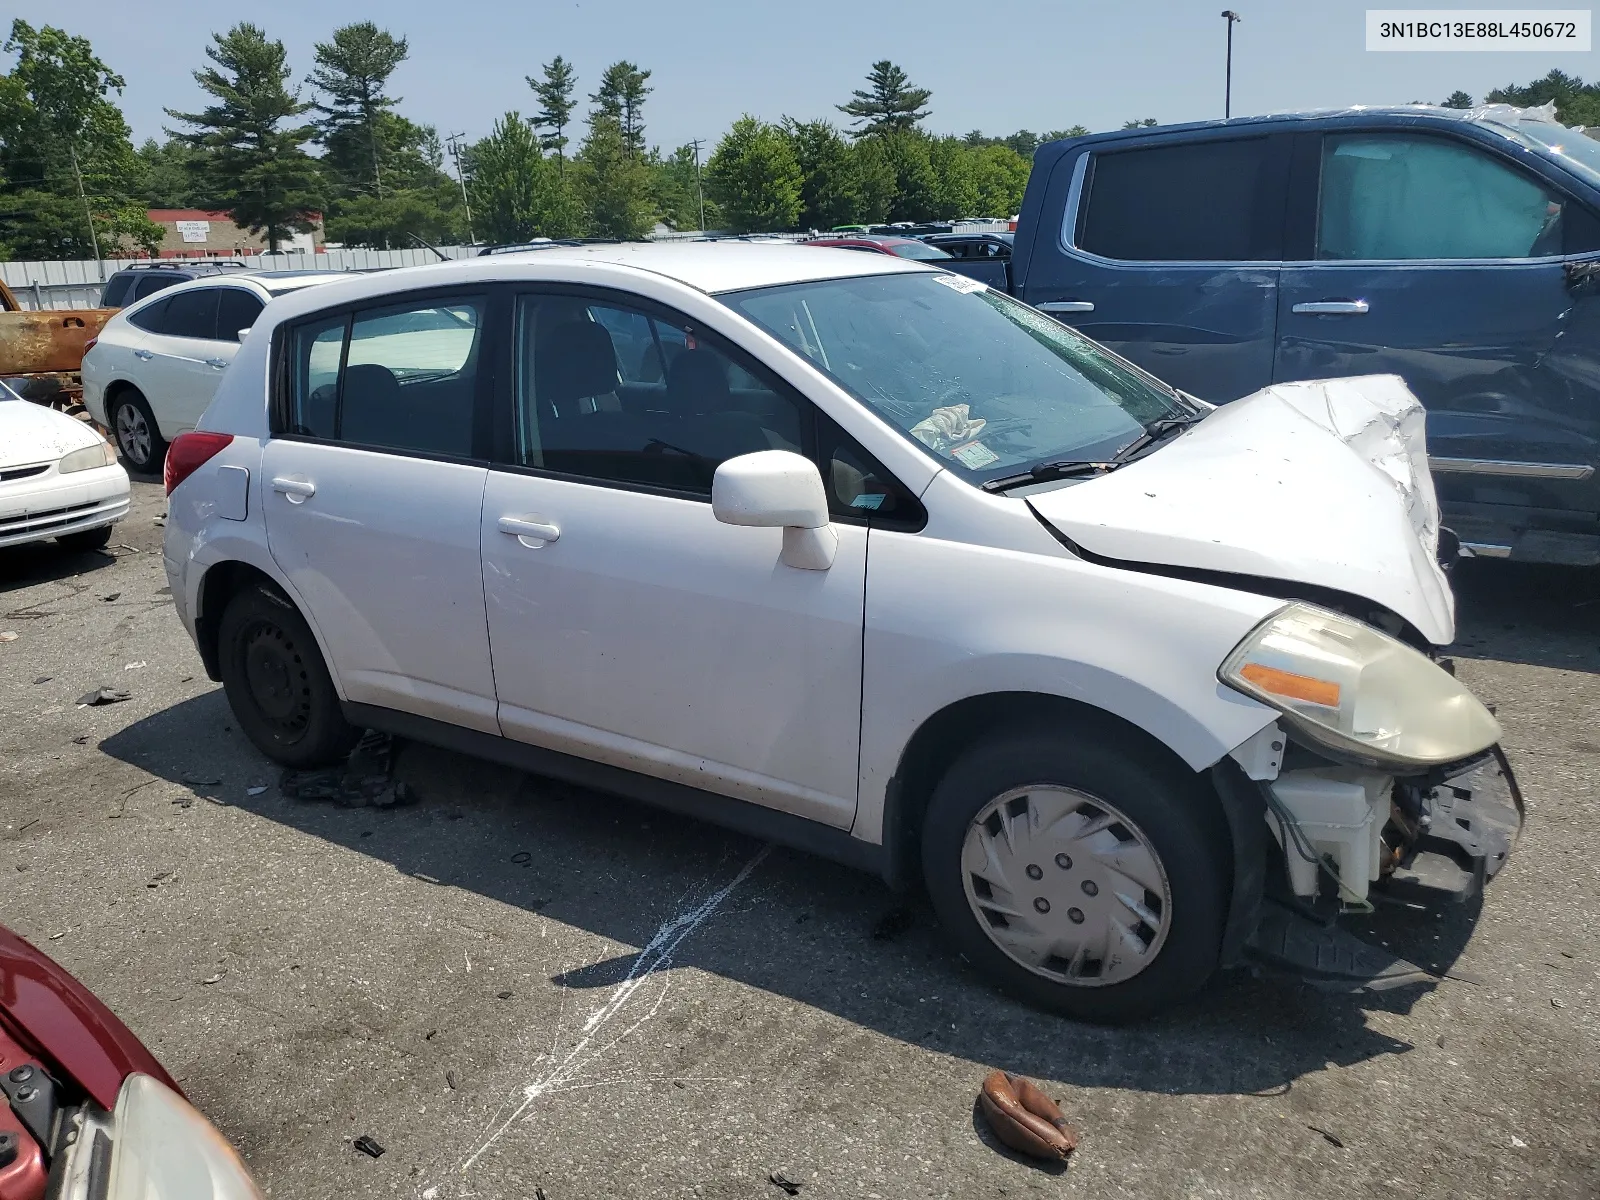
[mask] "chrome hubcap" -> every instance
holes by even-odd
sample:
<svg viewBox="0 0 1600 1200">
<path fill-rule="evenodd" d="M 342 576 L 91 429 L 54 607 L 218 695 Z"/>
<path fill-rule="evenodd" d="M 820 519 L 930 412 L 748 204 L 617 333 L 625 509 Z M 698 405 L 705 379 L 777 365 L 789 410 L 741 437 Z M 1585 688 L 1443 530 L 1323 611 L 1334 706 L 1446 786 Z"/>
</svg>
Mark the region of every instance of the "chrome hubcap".
<svg viewBox="0 0 1600 1200">
<path fill-rule="evenodd" d="M 142 413 L 133 404 L 124 404 L 118 408 L 116 416 L 116 431 L 119 448 L 130 461 L 141 465 L 148 461 L 151 451 L 151 433 Z"/>
<path fill-rule="evenodd" d="M 1157 958 L 1171 925 L 1171 891 L 1158 854 L 1138 826 L 1112 805 L 1086 793 L 1058 785 L 1038 785 L 1009 790 L 979 811 L 967 833 L 961 856 L 966 897 L 982 928 L 1006 955 L 1035 974 L 1076 986 L 1103 986 L 1131 979 Z"/>
</svg>

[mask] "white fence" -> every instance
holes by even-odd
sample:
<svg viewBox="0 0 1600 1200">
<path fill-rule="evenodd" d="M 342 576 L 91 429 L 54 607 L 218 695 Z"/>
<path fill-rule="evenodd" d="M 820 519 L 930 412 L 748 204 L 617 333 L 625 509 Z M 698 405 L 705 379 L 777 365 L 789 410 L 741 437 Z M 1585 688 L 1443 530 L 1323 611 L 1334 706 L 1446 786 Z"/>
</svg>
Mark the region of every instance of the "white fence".
<svg viewBox="0 0 1600 1200">
<path fill-rule="evenodd" d="M 4 281 L 25 309 L 64 309 L 97 307 L 103 284 L 116 270 L 151 259 L 111 259 L 107 260 L 0 262 L 0 280 Z M 423 248 L 382 251 L 355 249 L 329 250 L 325 252 L 250 256 L 233 259 L 250 267 L 271 270 L 373 270 L 424 265 L 440 261 L 432 251 Z M 440 247 L 444 256 L 454 259 L 473 257 L 476 247 Z M 193 260 L 162 260 L 177 266 Z"/>
</svg>

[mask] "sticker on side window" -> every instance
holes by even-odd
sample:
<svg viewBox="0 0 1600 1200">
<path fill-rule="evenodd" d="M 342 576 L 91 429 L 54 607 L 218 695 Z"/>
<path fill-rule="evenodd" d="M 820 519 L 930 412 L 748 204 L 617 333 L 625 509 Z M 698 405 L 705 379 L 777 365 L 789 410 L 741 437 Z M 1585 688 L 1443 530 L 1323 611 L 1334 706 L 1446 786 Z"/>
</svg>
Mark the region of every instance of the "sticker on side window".
<svg viewBox="0 0 1600 1200">
<path fill-rule="evenodd" d="M 951 273 L 945 272 L 935 276 L 935 281 L 962 294 L 987 290 L 987 285 L 977 280 Z"/>
<path fill-rule="evenodd" d="M 969 469 L 981 469 L 999 461 L 999 456 L 980 441 L 974 441 L 951 449 L 949 454 Z"/>
</svg>

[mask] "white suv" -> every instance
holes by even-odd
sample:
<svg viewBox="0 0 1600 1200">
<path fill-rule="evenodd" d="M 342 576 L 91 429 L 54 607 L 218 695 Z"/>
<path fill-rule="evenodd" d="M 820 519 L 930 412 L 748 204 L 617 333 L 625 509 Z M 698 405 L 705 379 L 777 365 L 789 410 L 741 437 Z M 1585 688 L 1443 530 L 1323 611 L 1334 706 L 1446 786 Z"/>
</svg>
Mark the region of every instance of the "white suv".
<svg viewBox="0 0 1600 1200">
<path fill-rule="evenodd" d="M 363 726 L 387 730 L 661 804 L 879 872 L 899 887 L 919 877 L 968 960 L 1028 1000 L 1088 1019 L 1125 1019 L 1175 1001 L 1270 937 L 1285 948 L 1284 913 L 1362 907 L 1372 886 L 1461 894 L 1495 871 L 1510 844 L 1442 818 L 1500 814 L 1483 780 L 1508 786 L 1495 718 L 1425 652 L 1454 636 L 1418 406 L 1394 377 L 1283 386 L 1216 410 L 1169 388 L 1055 321 L 980 284 L 903 259 L 802 246 L 691 244 L 559 248 L 349 279 L 276 301 L 247 341 L 196 432 L 178 437 L 168 454 L 166 563 L 180 615 L 247 734 L 273 760 L 297 767 L 337 759 Z"/>
<path fill-rule="evenodd" d="M 341 272 L 302 271 L 214 274 L 149 293 L 112 317 L 89 344 L 82 365 L 85 405 L 96 420 L 111 431 L 125 463 L 139 473 L 159 472 L 168 443 L 179 433 L 192 429 L 206 408 L 245 335 L 273 296 L 346 276 Z"/>
</svg>

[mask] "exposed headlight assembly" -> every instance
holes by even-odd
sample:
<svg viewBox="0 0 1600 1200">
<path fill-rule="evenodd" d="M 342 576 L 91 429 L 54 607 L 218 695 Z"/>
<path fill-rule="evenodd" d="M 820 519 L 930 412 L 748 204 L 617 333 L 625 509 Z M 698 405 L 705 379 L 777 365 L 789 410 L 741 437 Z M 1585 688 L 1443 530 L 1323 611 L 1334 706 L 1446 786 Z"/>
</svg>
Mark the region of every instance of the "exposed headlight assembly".
<svg viewBox="0 0 1600 1200">
<path fill-rule="evenodd" d="M 111 1164 L 105 1200 L 261 1200 L 261 1194 L 231 1146 L 210 1123 L 178 1095 L 150 1076 L 132 1073 L 124 1082 L 115 1107 Z"/>
<path fill-rule="evenodd" d="M 87 446 L 71 452 L 62 457 L 58 466 L 59 473 L 66 474 L 112 465 L 117 461 L 116 453 L 109 443 L 101 439 L 97 445 Z"/>
<path fill-rule="evenodd" d="M 1258 626 L 1228 657 L 1218 672 L 1221 682 L 1279 710 L 1299 735 L 1337 758 L 1400 773 L 1463 760 L 1496 744 L 1503 734 L 1494 716 L 1453 676 L 1404 643 L 1360 621 L 1335 612 L 1294 602 Z"/>
</svg>

